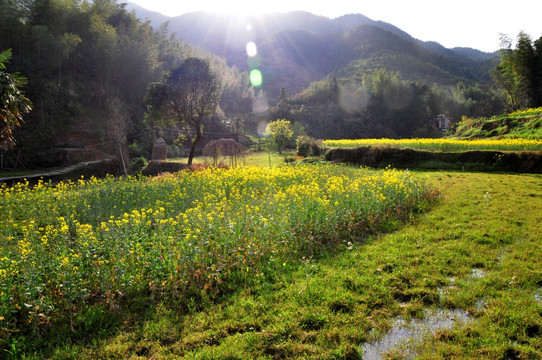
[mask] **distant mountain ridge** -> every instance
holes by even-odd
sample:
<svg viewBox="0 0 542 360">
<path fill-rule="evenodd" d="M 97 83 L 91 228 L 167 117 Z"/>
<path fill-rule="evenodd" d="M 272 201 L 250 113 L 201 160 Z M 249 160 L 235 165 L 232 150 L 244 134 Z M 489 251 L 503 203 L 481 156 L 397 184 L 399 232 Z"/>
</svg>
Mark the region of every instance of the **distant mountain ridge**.
<svg viewBox="0 0 542 360">
<path fill-rule="evenodd" d="M 350 14 L 332 19 L 301 11 L 242 17 L 204 12 L 197 12 L 171 17 L 128 3 L 125 8 L 135 11 L 138 17 L 149 20 L 151 25 L 157 29 L 167 20 L 169 31 L 184 39 L 188 43 L 202 47 L 215 54 L 226 58 L 229 64 L 244 70 L 249 70 L 245 48 L 248 41 L 253 41 L 258 45 L 259 54 L 255 61 L 265 77 L 264 89 L 274 97 L 281 86 L 285 86 L 290 94 L 300 92 L 312 82 L 320 79 L 331 73 L 347 76 L 357 71 L 385 67 L 391 71 L 399 71 L 405 79 L 424 81 L 430 83 L 453 84 L 458 81 L 473 82 L 489 82 L 488 70 L 495 65 L 496 53 L 487 53 L 471 48 L 458 48 L 448 49 L 436 42 L 425 42 L 414 38 L 394 25 L 379 21 L 375 21 L 361 14 Z"/>
<path fill-rule="evenodd" d="M 460 55 L 476 60 L 488 60 L 497 54 L 466 47 L 458 47 L 449 49 L 434 41 L 424 41 L 416 39 L 404 31 L 391 24 L 381 21 L 375 21 L 361 14 L 348 14 L 332 19 L 302 11 L 295 11 L 287 13 L 279 13 L 264 15 L 267 20 L 261 21 L 266 25 L 274 22 L 276 26 L 266 27 L 273 32 L 291 29 L 299 29 L 319 33 L 344 33 L 360 25 L 371 24 L 393 33 L 405 39 L 415 41 L 436 52 Z M 187 25 L 182 22 L 193 24 L 204 16 L 213 19 L 231 19 L 232 16 L 215 14 L 211 12 L 195 12 L 173 17 L 168 16 L 161 13 L 149 10 L 128 1 L 126 8 L 130 11 L 134 10 L 141 19 L 148 19 L 153 27 L 157 29 L 165 22 L 169 22 L 171 32 L 181 35 L 189 35 L 184 39 L 188 42 L 200 38 L 191 31 L 186 31 Z M 246 17 L 252 24 L 260 22 L 254 17 Z"/>
</svg>

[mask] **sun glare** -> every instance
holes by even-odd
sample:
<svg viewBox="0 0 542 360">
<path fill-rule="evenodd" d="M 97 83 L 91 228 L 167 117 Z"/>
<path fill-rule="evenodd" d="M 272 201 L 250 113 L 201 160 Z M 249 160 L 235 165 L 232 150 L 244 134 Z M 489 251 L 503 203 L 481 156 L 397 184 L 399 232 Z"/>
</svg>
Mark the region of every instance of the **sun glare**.
<svg viewBox="0 0 542 360">
<path fill-rule="evenodd" d="M 253 8 L 241 8 L 223 7 L 225 8 L 213 9 L 212 8 L 212 12 L 228 16 L 232 16 L 237 17 L 241 19 L 248 17 L 260 16 L 266 12 Z"/>
<path fill-rule="evenodd" d="M 275 0 L 276 1 L 266 3 L 251 1 L 220 1 L 202 0 L 188 3 L 175 0 L 133 0 L 133 2 L 141 6 L 158 11 L 169 16 L 177 16 L 186 13 L 202 11 L 227 16 L 243 18 L 257 17 L 267 13 L 286 12 L 292 10 L 290 4 Z"/>
</svg>

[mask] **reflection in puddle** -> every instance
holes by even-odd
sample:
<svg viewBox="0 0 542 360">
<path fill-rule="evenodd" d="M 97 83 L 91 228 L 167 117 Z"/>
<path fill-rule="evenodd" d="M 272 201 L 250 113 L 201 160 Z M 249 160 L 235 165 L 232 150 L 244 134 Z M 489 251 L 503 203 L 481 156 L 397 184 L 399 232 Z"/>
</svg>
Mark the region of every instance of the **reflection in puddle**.
<svg viewBox="0 0 542 360">
<path fill-rule="evenodd" d="M 452 310 L 442 309 L 427 311 L 425 318 L 421 320 L 413 319 L 409 322 L 405 321 L 402 317 L 399 317 L 393 322 L 391 330 L 381 339 L 377 341 L 364 344 L 362 348 L 363 360 L 374 360 L 381 359 L 383 354 L 391 350 L 400 346 L 411 349 L 414 344 L 421 342 L 422 339 L 429 334 L 433 334 L 439 330 L 444 330 L 453 328 L 456 323 L 466 323 L 471 319 L 464 311 L 456 309 Z M 410 350 L 407 355 L 407 359 L 411 359 L 415 358 L 415 354 Z"/>
</svg>

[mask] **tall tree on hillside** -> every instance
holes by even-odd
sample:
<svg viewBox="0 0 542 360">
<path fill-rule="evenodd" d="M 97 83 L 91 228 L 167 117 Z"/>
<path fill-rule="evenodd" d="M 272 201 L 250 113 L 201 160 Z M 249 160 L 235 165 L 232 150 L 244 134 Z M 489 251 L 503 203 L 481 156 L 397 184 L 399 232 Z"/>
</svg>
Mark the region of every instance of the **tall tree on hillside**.
<svg viewBox="0 0 542 360">
<path fill-rule="evenodd" d="M 542 35 L 539 39 L 534 42 L 535 60 L 535 72 L 534 76 L 536 81 L 535 98 L 537 104 L 542 105 Z"/>
<path fill-rule="evenodd" d="M 0 53 L 0 150 L 5 151 L 16 145 L 12 133 L 13 129 L 21 124 L 24 114 L 29 112 L 32 107 L 30 100 L 26 98 L 20 89 L 27 82 L 25 78 L 16 73 L 7 73 L 5 65 L 11 57 L 11 50 L 6 50 Z"/>
<path fill-rule="evenodd" d="M 220 71 L 224 85 L 222 96 L 220 102 L 220 109 L 222 109 L 227 120 L 225 122 L 231 131 L 237 134 L 241 133 L 241 129 L 246 127 L 246 121 L 252 110 L 253 99 L 255 96 L 254 88 L 251 86 L 248 73 L 241 73 L 235 68 L 228 68 L 223 65 Z"/>
<path fill-rule="evenodd" d="M 501 37 L 500 64 L 492 70 L 492 76 L 497 86 L 503 91 L 506 96 L 506 101 L 510 110 L 515 110 L 530 107 L 536 107 L 542 105 L 540 95 L 540 90 L 542 86 L 540 82 L 540 70 L 542 50 L 533 47 L 532 41 L 526 33 L 519 32 L 516 48 L 512 49 L 512 40 L 506 36 Z M 534 44 L 541 44 L 538 41 Z"/>
<path fill-rule="evenodd" d="M 188 161 L 191 166 L 196 147 L 202 136 L 202 120 L 213 115 L 217 110 L 222 89 L 222 85 L 217 75 L 210 67 L 208 62 L 199 58 L 188 58 L 178 67 L 173 69 L 162 81 L 150 84 L 145 99 L 147 106 L 147 120 L 163 125 L 178 123 L 184 123 L 189 125 L 194 133 Z"/>
<path fill-rule="evenodd" d="M 516 74 L 519 90 L 526 98 L 526 106 L 536 106 L 535 102 L 536 82 L 535 74 L 536 70 L 536 59 L 531 39 L 527 34 L 520 32 L 517 43 L 515 53 L 514 69 Z"/>
<path fill-rule="evenodd" d="M 291 107 L 288 101 L 288 97 L 284 86 L 282 86 L 277 100 L 277 106 L 273 107 L 268 110 L 268 115 L 269 119 L 291 119 Z"/>
</svg>

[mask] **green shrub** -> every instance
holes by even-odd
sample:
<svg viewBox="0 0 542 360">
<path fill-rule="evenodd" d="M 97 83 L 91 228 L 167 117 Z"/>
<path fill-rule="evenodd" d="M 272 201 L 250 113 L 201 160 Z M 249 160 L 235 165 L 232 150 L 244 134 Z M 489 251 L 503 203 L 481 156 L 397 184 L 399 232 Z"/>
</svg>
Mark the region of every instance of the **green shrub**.
<svg viewBox="0 0 542 360">
<path fill-rule="evenodd" d="M 296 161 L 297 160 L 293 157 L 289 156 L 285 156 L 284 158 L 284 162 L 287 163 L 292 163 Z"/>
<path fill-rule="evenodd" d="M 141 156 L 134 159 L 131 164 L 131 172 L 134 173 L 139 173 L 142 169 L 146 167 L 148 163 L 146 158 L 142 156 Z"/>
</svg>

